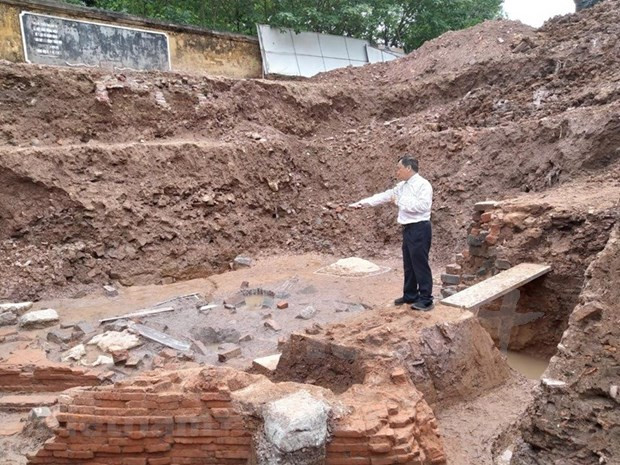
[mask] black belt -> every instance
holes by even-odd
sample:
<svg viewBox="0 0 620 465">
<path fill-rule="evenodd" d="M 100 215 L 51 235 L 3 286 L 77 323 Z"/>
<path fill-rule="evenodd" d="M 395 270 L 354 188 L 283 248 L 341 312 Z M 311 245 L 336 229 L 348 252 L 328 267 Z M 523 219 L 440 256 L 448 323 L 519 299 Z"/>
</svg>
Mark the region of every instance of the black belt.
<svg viewBox="0 0 620 465">
<path fill-rule="evenodd" d="M 424 221 L 415 222 L 402 225 L 404 230 L 405 229 L 412 228 L 418 226 L 423 226 L 431 222 L 429 221 L 431 220 L 422 220 Z"/>
</svg>

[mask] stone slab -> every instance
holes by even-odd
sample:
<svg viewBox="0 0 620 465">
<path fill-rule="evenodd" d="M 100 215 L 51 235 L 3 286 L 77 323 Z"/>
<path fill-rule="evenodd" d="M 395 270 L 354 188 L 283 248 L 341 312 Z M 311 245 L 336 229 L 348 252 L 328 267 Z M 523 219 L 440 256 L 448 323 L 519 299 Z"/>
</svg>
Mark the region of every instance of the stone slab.
<svg viewBox="0 0 620 465">
<path fill-rule="evenodd" d="M 503 296 L 529 282 L 547 273 L 551 270 L 550 266 L 542 264 L 522 263 L 508 270 L 502 272 L 453 295 L 442 300 L 442 304 L 469 310 L 489 302 Z"/>
<path fill-rule="evenodd" d="M 20 327 L 27 328 L 43 327 L 53 325 L 59 322 L 59 318 L 57 312 L 53 309 L 43 309 L 45 310 L 33 311 L 25 314 L 20 318 L 19 323 Z"/>
</svg>

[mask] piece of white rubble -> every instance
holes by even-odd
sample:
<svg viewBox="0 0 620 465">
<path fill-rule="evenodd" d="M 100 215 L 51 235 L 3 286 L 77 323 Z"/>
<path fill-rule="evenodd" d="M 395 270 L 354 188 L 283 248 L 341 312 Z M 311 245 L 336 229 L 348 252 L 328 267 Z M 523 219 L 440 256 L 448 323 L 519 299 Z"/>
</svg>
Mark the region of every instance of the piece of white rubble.
<svg viewBox="0 0 620 465">
<path fill-rule="evenodd" d="M 99 349 L 105 352 L 127 350 L 139 346 L 142 342 L 139 337 L 127 331 L 120 332 L 114 331 L 107 331 L 107 332 L 97 335 L 87 342 L 87 345 L 97 345 Z"/>
</svg>

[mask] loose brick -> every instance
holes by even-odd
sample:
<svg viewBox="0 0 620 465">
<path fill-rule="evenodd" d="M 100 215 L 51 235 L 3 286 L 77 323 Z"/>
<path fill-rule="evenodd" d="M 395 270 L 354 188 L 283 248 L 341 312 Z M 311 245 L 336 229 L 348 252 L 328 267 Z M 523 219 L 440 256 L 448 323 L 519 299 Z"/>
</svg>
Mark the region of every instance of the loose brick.
<svg viewBox="0 0 620 465">
<path fill-rule="evenodd" d="M 487 223 L 491 221 L 494 217 L 493 213 L 491 212 L 484 212 L 486 213 L 482 213 L 480 217 L 480 222 L 483 223 Z"/>
</svg>

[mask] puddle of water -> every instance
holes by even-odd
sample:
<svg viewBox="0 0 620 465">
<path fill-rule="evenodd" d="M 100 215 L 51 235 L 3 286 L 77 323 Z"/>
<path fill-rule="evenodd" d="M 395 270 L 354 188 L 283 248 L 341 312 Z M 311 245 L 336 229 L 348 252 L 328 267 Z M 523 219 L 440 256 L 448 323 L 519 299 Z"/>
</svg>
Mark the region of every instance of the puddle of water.
<svg viewBox="0 0 620 465">
<path fill-rule="evenodd" d="M 543 373 L 549 365 L 549 360 L 536 358 L 519 352 L 508 351 L 505 355 L 507 356 L 507 362 L 510 367 L 516 371 L 517 371 L 529 379 L 540 379 Z"/>
</svg>

